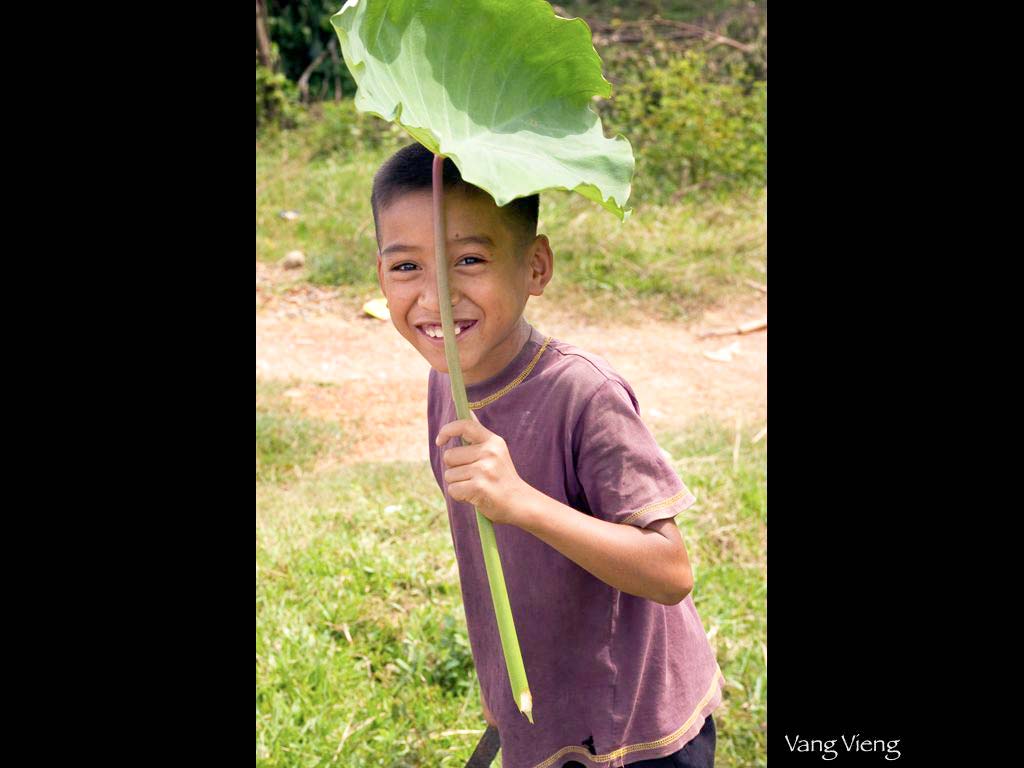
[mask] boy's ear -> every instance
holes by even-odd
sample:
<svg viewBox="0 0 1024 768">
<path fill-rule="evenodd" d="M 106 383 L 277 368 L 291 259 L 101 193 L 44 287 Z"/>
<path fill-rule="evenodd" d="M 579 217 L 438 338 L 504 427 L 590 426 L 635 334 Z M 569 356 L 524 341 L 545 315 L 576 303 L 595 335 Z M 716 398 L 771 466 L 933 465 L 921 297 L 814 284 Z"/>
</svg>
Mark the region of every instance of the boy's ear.
<svg viewBox="0 0 1024 768">
<path fill-rule="evenodd" d="M 381 290 L 382 294 L 384 293 L 383 285 L 382 272 L 382 257 L 380 252 L 378 249 L 377 256 L 377 271 L 378 283 Z"/>
<path fill-rule="evenodd" d="M 534 241 L 528 259 L 530 270 L 530 294 L 539 296 L 543 294 L 544 289 L 553 277 L 553 262 L 554 256 L 547 236 L 541 233 Z"/>
</svg>

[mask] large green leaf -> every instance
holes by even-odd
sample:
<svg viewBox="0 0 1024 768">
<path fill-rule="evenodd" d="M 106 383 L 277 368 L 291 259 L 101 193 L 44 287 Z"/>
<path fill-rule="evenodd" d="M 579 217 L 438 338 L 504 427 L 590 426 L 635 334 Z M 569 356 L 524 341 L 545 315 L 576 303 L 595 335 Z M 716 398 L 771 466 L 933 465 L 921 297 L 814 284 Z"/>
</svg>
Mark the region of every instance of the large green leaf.
<svg viewBox="0 0 1024 768">
<path fill-rule="evenodd" d="M 332 19 L 347 63 L 358 85 L 356 107 L 400 124 L 427 149 L 451 158 L 465 180 L 491 193 L 498 205 L 548 189 L 569 189 L 601 204 L 624 220 L 635 162 L 627 138 L 606 139 L 598 116 L 590 107 L 591 98 L 610 96 L 610 85 L 601 74 L 601 61 L 592 44 L 589 28 L 582 19 L 562 19 L 542 0 L 350 0 Z"/>
</svg>

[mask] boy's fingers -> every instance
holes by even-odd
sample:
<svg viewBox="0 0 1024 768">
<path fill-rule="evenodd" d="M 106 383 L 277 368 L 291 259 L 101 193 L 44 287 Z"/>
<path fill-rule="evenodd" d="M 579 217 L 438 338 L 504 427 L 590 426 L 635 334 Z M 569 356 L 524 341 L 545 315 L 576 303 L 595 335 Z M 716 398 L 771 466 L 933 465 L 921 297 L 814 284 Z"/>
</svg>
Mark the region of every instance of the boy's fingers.
<svg viewBox="0 0 1024 768">
<path fill-rule="evenodd" d="M 442 460 L 447 466 L 452 467 L 473 463 L 478 457 L 478 450 L 473 446 L 459 446 L 445 451 L 442 455 Z"/>
<path fill-rule="evenodd" d="M 439 432 L 435 442 L 437 445 L 441 445 L 449 441 L 454 437 L 458 436 L 461 432 L 458 426 L 460 422 L 452 422 L 445 425 Z"/>
<path fill-rule="evenodd" d="M 458 422 L 450 422 L 442 427 L 439 431 L 437 436 L 435 439 L 435 445 L 441 445 L 450 440 L 455 434 L 454 429 Z"/>
<path fill-rule="evenodd" d="M 486 428 L 482 427 L 479 421 L 474 417 L 473 419 L 465 419 L 451 422 L 447 424 L 439 431 L 438 436 L 435 440 L 436 445 L 441 445 L 454 437 L 462 436 L 469 442 L 479 442 L 486 438 Z"/>
</svg>

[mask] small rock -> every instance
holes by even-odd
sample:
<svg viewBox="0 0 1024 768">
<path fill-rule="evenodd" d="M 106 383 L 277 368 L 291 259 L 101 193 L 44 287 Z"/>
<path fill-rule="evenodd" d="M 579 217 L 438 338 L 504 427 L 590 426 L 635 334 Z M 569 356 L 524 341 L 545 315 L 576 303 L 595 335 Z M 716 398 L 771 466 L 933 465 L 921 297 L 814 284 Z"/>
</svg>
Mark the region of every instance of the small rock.
<svg viewBox="0 0 1024 768">
<path fill-rule="evenodd" d="M 283 261 L 283 267 L 286 269 L 294 269 L 303 267 L 305 262 L 305 256 L 303 252 L 298 250 L 294 250 L 287 253 Z"/>
<path fill-rule="evenodd" d="M 290 210 L 286 210 L 279 213 L 279 217 L 287 221 L 290 221 L 298 219 L 300 215 L 297 211 Z"/>
</svg>

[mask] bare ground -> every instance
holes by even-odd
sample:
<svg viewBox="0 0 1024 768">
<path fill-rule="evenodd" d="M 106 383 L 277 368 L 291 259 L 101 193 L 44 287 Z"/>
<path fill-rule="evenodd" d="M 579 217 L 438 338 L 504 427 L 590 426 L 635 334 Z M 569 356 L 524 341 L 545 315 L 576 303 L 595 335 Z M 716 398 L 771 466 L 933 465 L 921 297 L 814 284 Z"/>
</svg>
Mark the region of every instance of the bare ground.
<svg viewBox="0 0 1024 768">
<path fill-rule="evenodd" d="M 426 396 L 428 365 L 389 323 L 364 315 L 356 303 L 340 300 L 337 290 L 312 286 L 297 280 L 295 272 L 256 262 L 256 379 L 289 382 L 286 395 L 304 413 L 341 424 L 354 443 L 331 462 L 427 461 L 428 444 L 426 429 Z M 643 419 L 653 431 L 682 428 L 704 414 L 739 428 L 748 440 L 767 425 L 767 332 L 699 339 L 696 334 L 705 328 L 738 324 L 767 315 L 767 297 L 752 289 L 750 295 L 706 313 L 698 325 L 649 321 L 623 326 L 579 321 L 542 297 L 532 297 L 526 311 L 527 320 L 541 332 L 602 356 L 630 383 L 638 397 Z M 735 344 L 739 348 L 728 363 L 708 359 L 703 355 Z"/>
</svg>

